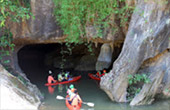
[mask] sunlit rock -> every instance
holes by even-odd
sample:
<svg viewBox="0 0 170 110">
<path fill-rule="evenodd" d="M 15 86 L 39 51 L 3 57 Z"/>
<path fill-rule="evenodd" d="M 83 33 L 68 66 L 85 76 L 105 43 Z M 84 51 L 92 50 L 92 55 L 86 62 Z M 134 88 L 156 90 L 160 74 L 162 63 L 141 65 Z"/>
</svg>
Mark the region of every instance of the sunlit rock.
<svg viewBox="0 0 170 110">
<path fill-rule="evenodd" d="M 144 61 L 149 58 L 153 57 L 170 47 L 170 38 L 169 40 L 170 32 L 170 24 L 165 23 L 170 17 L 169 6 L 170 5 L 162 1 L 160 2 L 162 3 L 151 0 L 143 1 L 145 0 L 138 0 L 137 5 L 136 3 L 136 8 L 132 16 L 129 28 L 123 47 L 122 51 L 119 56 L 117 60 L 114 62 L 112 70 L 109 74 L 101 78 L 101 80 L 100 84 L 102 89 L 108 94 L 111 99 L 116 101 L 119 102 L 126 102 L 126 91 L 128 84 L 127 76 L 130 74 L 135 74 L 138 70 L 143 62 Z"/>
<path fill-rule="evenodd" d="M 14 76 L 9 73 L 0 65 L 0 98 L 1 104 L 0 109 L 6 110 L 7 109 L 21 109 L 25 110 L 27 109 L 38 110 L 38 108 L 41 103 L 40 99 L 37 94 L 35 94 L 34 90 L 37 90 L 34 88 L 28 88 L 26 82 L 22 82 L 24 81 L 20 78 Z"/>
<path fill-rule="evenodd" d="M 162 98 L 169 98 L 170 96 L 170 77 L 170 71 L 169 73 L 170 67 L 170 53 L 168 49 L 167 50 L 158 55 L 153 58 L 151 58 L 145 61 L 142 65 L 138 72 L 137 72 L 138 74 L 143 73 L 148 74 L 151 81 L 147 84 L 143 84 L 145 85 L 143 86 L 141 92 L 137 95 L 135 97 L 131 102 L 130 105 L 140 105 L 151 104 L 155 99 L 156 95 L 161 95 Z"/>
</svg>

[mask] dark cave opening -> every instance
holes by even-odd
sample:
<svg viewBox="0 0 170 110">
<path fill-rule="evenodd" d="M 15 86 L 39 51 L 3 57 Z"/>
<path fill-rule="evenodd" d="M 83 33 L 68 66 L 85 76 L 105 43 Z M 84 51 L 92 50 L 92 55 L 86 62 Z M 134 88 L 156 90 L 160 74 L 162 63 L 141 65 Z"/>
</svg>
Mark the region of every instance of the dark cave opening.
<svg viewBox="0 0 170 110">
<path fill-rule="evenodd" d="M 55 43 L 53 44 L 41 44 L 27 45 L 20 49 L 18 53 L 18 63 L 21 69 L 26 75 L 29 80 L 33 83 L 36 84 L 42 82 L 42 83 L 46 83 L 46 80 L 49 74 L 48 73 L 49 70 L 52 70 L 54 76 L 56 79 L 57 74 L 63 70 L 64 71 L 70 71 L 72 75 L 76 75 L 84 73 L 93 72 L 95 71 L 95 63 L 99 54 L 100 50 L 101 44 L 96 47 L 93 45 L 92 47 L 94 51 L 92 53 L 94 54 L 91 54 L 88 50 L 87 46 L 83 44 L 81 45 L 74 46 L 74 47 L 72 50 L 72 54 L 61 54 L 61 50 L 67 51 L 68 50 L 66 45 L 65 44 Z M 62 58 L 62 56 L 64 56 L 64 60 L 67 60 L 63 63 Z M 62 63 L 64 66 L 62 69 L 61 67 Z M 88 61 L 86 60 L 89 59 Z"/>
</svg>

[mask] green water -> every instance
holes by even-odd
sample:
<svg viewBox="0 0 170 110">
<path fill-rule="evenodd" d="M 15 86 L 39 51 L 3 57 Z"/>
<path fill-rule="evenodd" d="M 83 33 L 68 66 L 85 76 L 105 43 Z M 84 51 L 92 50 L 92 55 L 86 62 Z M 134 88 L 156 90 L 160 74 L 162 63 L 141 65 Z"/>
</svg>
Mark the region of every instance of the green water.
<svg viewBox="0 0 170 110">
<path fill-rule="evenodd" d="M 170 110 L 170 100 L 166 100 L 158 101 L 154 102 L 152 105 L 146 106 L 130 107 L 129 104 L 112 102 L 108 97 L 99 87 L 99 83 L 100 82 L 89 79 L 87 76 L 83 76 L 81 80 L 77 82 L 73 83 L 75 87 L 78 90 L 79 94 L 84 102 L 92 102 L 96 105 L 94 107 L 90 107 L 86 105 L 83 104 L 81 110 Z M 49 93 L 48 89 L 49 88 L 43 85 L 44 84 L 38 83 L 40 84 L 39 87 L 41 91 L 45 95 L 44 106 L 43 110 L 68 110 L 65 104 L 65 101 L 63 100 L 57 100 L 56 97 L 58 95 L 66 97 L 66 92 L 69 85 L 70 84 L 60 85 L 54 86 L 54 90 L 53 94 Z"/>
</svg>

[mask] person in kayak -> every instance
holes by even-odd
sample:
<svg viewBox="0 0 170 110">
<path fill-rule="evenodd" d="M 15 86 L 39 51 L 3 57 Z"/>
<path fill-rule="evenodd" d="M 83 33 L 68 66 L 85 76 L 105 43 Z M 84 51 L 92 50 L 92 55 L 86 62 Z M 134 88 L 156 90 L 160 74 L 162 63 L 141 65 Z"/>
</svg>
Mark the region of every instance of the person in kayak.
<svg viewBox="0 0 170 110">
<path fill-rule="evenodd" d="M 105 75 L 106 74 L 106 70 L 104 68 L 102 75 L 101 73 L 101 77 Z"/>
<path fill-rule="evenodd" d="M 64 77 L 62 81 L 68 81 L 69 79 L 69 73 L 67 71 L 64 75 Z"/>
<path fill-rule="evenodd" d="M 99 77 L 101 77 L 101 72 L 99 71 L 95 74 Z"/>
<path fill-rule="evenodd" d="M 71 86 L 71 90 L 67 90 L 69 91 L 69 97 L 68 101 L 70 105 L 75 106 L 76 106 L 80 103 L 82 103 L 82 100 L 79 95 L 77 91 L 77 89 L 75 89 L 73 85 L 69 85 Z M 74 89 L 73 90 L 73 88 L 74 88 Z M 73 91 L 74 91 L 74 92 L 73 93 Z"/>
<path fill-rule="evenodd" d="M 60 72 L 58 75 L 58 81 L 61 82 L 62 82 L 64 78 L 62 76 Z"/>
<path fill-rule="evenodd" d="M 101 77 L 105 75 L 106 74 L 106 70 L 104 68 L 102 75 L 100 71 L 99 71 L 95 74 L 99 77 Z"/>
<path fill-rule="evenodd" d="M 49 84 L 57 82 L 56 81 L 56 79 L 55 81 L 52 75 L 52 71 L 50 69 L 49 71 L 49 75 L 47 80 Z"/>
<path fill-rule="evenodd" d="M 74 93 L 76 89 L 75 89 L 73 84 L 72 83 L 69 87 L 68 91 L 67 89 L 68 96 L 70 93 L 70 92 Z"/>
</svg>

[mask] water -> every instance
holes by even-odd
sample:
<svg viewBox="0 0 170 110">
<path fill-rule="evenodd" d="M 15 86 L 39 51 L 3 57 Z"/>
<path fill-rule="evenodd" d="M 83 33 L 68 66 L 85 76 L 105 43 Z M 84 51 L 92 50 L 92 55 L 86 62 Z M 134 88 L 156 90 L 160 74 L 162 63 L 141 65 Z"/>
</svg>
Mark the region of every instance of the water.
<svg viewBox="0 0 170 110">
<path fill-rule="evenodd" d="M 90 107 L 84 104 L 82 104 L 82 109 L 80 110 L 170 110 L 170 100 L 165 100 L 154 102 L 152 105 L 146 106 L 130 107 L 129 104 L 112 102 L 105 93 L 99 87 L 99 82 L 88 78 L 87 75 L 83 75 L 82 79 L 80 81 L 73 83 L 75 87 L 78 90 L 79 94 L 84 102 L 91 102 L 95 104 L 95 106 L 94 107 Z M 54 86 L 53 85 L 54 89 L 53 93 L 50 93 L 47 86 L 43 86 L 45 85 L 41 83 L 39 83 L 39 87 L 41 91 L 45 96 L 44 105 L 44 107 L 42 107 L 42 110 L 68 110 L 65 104 L 65 101 L 56 99 L 56 96 L 59 95 L 65 97 L 66 95 L 67 88 L 68 88 L 70 84 L 60 85 Z"/>
</svg>

